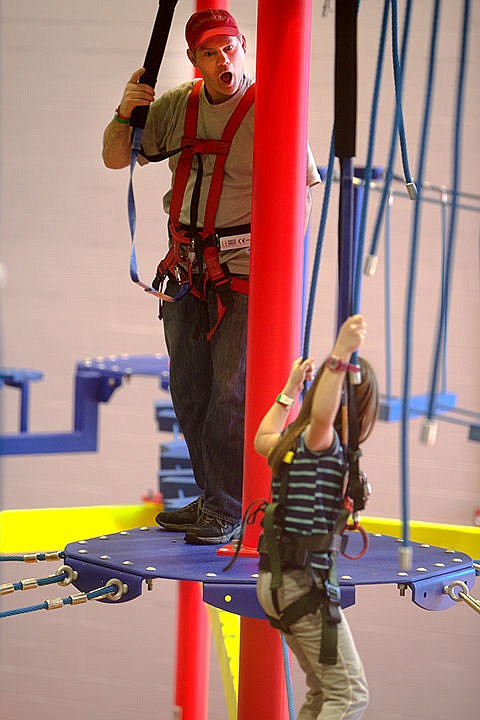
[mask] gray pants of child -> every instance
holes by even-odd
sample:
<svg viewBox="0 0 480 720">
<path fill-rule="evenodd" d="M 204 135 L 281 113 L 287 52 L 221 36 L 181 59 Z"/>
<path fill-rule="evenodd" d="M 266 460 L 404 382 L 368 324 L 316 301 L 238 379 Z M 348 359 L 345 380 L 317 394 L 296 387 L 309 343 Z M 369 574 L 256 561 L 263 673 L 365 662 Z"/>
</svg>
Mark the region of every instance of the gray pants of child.
<svg viewBox="0 0 480 720">
<path fill-rule="evenodd" d="M 368 703 L 369 695 L 364 669 L 353 640 L 349 626 L 343 613 L 341 622 L 338 627 L 337 665 L 327 665 L 319 662 L 322 628 L 321 610 L 314 614 L 307 614 L 291 627 L 292 634 L 284 634 L 286 642 L 296 657 L 305 675 L 308 688 L 305 701 L 296 720 L 361 720 Z M 313 582 L 309 572 L 302 570 L 284 571 L 282 585 L 278 592 L 279 606 L 282 610 L 310 590 Z M 272 603 L 270 587 L 271 573 L 261 571 L 257 583 L 257 594 L 259 602 L 268 615 L 279 618 Z"/>
</svg>

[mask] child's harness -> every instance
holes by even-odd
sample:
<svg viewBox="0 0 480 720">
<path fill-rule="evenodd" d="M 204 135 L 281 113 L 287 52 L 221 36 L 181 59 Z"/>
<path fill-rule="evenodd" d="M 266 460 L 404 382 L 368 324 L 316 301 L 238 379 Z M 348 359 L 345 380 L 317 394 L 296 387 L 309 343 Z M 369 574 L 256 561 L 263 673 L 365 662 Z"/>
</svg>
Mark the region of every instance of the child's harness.
<svg viewBox="0 0 480 720">
<path fill-rule="evenodd" d="M 215 220 L 223 185 L 225 163 L 235 134 L 254 101 L 255 85 L 251 85 L 243 95 L 227 123 L 219 140 L 197 138 L 199 99 L 202 82 L 195 82 L 188 99 L 181 148 L 176 152 L 181 152 L 173 185 L 169 216 L 170 249 L 158 266 L 152 285 L 158 292 L 167 277 L 174 279 L 179 285 L 178 293 L 173 297 L 160 293 L 161 298 L 169 302 L 180 300 L 188 291 L 205 302 L 207 282 L 211 283 L 217 294 L 217 322 L 207 335 L 210 340 L 232 301 L 232 291 L 248 295 L 248 279 L 230 276 L 227 266 L 220 263 L 219 256 L 220 250 L 249 246 L 250 225 L 215 230 Z M 203 154 L 216 154 L 215 162 L 205 209 L 203 228 L 197 228 L 198 210 L 203 172 L 202 158 Z M 194 156 L 198 157 L 198 168 L 190 205 L 190 226 L 180 224 L 180 214 Z M 194 284 L 192 269 L 192 257 L 196 260 L 200 281 Z M 170 152 L 162 157 L 174 154 Z"/>
<path fill-rule="evenodd" d="M 285 503 L 287 499 L 290 467 L 296 454 L 291 451 L 285 455 L 278 478 L 280 485 L 278 501 L 267 504 L 262 522 L 263 530 L 259 543 L 260 569 L 270 571 L 272 575 L 270 587 L 273 604 L 280 618 L 267 616 L 271 625 L 285 633 L 290 633 L 290 627 L 306 614 L 315 613 L 320 608 L 322 615 L 322 642 L 320 656 L 320 662 L 327 664 L 336 664 L 337 625 L 340 621 L 340 590 L 337 579 L 335 558 L 338 552 L 345 549 L 347 537 L 342 535 L 350 513 L 350 506 L 342 506 L 334 528 L 330 533 L 307 535 L 291 534 L 284 532 Z M 288 606 L 282 611 L 278 602 L 278 590 L 282 583 L 282 574 L 283 570 L 302 569 L 310 567 L 310 556 L 311 552 L 328 553 L 330 564 L 329 570 L 324 573 L 322 586 L 318 586 L 314 578 L 309 592 Z"/>
<path fill-rule="evenodd" d="M 345 529 L 358 529 L 358 522 L 347 526 L 349 515 L 358 512 L 365 507 L 369 492 L 366 476 L 359 470 L 358 425 L 354 406 L 349 414 L 349 447 L 344 450 L 347 481 L 344 485 L 344 492 L 335 526 L 329 533 L 306 536 L 284 532 L 285 505 L 287 500 L 290 468 L 296 453 L 290 450 L 283 459 L 279 475 L 279 490 L 278 501 L 264 505 L 263 532 L 259 539 L 260 570 L 270 571 L 272 575 L 270 587 L 273 603 L 279 618 L 267 616 L 271 625 L 285 633 L 290 633 L 290 627 L 307 614 L 322 611 L 322 638 L 319 661 L 333 666 L 337 661 L 337 626 L 340 622 L 341 595 L 336 570 L 336 555 L 346 550 L 347 538 L 344 534 Z M 282 583 L 282 571 L 310 567 L 313 583 L 309 592 L 281 610 L 278 601 L 278 590 Z M 329 570 L 322 573 L 322 585 L 318 587 L 310 562 L 310 553 L 329 553 Z M 349 395 L 351 404 L 354 405 L 353 391 Z M 366 549 L 366 543 L 363 551 L 355 557 L 360 557 Z"/>
</svg>

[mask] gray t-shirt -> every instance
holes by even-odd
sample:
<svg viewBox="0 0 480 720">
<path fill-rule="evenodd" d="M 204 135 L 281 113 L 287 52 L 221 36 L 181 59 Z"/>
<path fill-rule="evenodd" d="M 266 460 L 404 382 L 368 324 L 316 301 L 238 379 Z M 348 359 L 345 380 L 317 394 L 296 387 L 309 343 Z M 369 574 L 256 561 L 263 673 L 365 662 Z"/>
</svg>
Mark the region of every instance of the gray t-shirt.
<svg viewBox="0 0 480 720">
<path fill-rule="evenodd" d="M 254 108 L 252 105 L 234 136 L 225 164 L 223 185 L 215 222 L 215 228 L 227 228 L 251 223 Z M 146 156 L 176 149 L 181 146 L 188 98 L 196 80 L 192 80 L 166 92 L 151 105 L 142 137 L 142 146 Z M 200 90 L 197 136 L 201 138 L 220 139 L 228 121 L 244 93 L 254 81 L 245 75 L 242 84 L 234 96 L 219 104 L 211 104 L 206 97 L 204 85 Z M 202 226 L 209 189 L 215 161 L 215 154 L 202 155 L 203 175 L 198 212 L 198 226 Z M 249 274 L 249 249 L 235 249 L 221 252 L 221 261 L 228 263 L 231 272 L 239 274 Z M 197 162 L 195 156 L 183 201 L 179 222 L 190 225 L 190 202 L 196 176 Z M 163 198 L 164 210 L 169 213 L 174 176 L 181 154 L 176 154 L 169 158 L 169 166 L 172 172 L 172 185 Z M 308 147 L 307 185 L 315 185 L 320 180 L 312 153 Z"/>
</svg>

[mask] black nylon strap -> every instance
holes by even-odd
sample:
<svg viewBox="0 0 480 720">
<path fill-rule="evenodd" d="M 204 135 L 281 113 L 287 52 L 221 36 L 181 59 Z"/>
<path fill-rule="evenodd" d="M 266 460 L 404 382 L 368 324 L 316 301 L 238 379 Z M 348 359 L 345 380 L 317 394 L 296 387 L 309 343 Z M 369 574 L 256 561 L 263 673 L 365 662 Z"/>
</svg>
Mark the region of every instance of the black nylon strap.
<svg viewBox="0 0 480 720">
<path fill-rule="evenodd" d="M 269 621 L 272 626 L 288 634 L 291 632 L 290 627 L 300 620 L 305 614 L 316 613 L 322 602 L 325 598 L 325 594 L 323 590 L 319 588 L 314 584 L 309 592 L 296 600 L 284 609 L 279 619 L 267 615 Z"/>
<path fill-rule="evenodd" d="M 356 99 L 357 91 L 357 52 L 356 41 L 357 9 L 357 0 L 336 0 L 335 21 L 335 114 L 334 125 L 335 155 L 340 158 L 351 158 L 355 156 L 357 103 Z"/>
<path fill-rule="evenodd" d="M 324 664 L 335 665 L 337 661 L 337 622 L 332 622 L 329 603 L 325 602 L 325 591 L 314 584 L 309 592 L 292 603 L 280 613 L 278 606 L 277 591 L 272 591 L 272 600 L 276 610 L 280 614 L 280 619 L 267 615 L 270 625 L 286 634 L 291 634 L 291 627 L 303 617 L 308 614 L 314 614 L 320 609 L 322 617 L 322 635 L 319 661 Z"/>
<path fill-rule="evenodd" d="M 365 503 L 364 488 L 360 478 L 359 460 L 362 454 L 359 448 L 359 432 L 358 413 L 355 395 L 355 386 L 351 383 L 347 376 L 348 400 L 348 446 L 347 450 L 348 470 L 348 482 L 346 494 L 352 499 L 354 512 L 359 512 L 364 509 Z"/>
<path fill-rule="evenodd" d="M 163 58 L 177 0 L 159 0 L 159 6 L 150 39 L 144 62 L 145 72 L 140 81 L 154 88 L 160 67 Z M 130 124 L 133 128 L 144 129 L 149 108 L 147 106 L 137 106 L 132 113 Z"/>
</svg>

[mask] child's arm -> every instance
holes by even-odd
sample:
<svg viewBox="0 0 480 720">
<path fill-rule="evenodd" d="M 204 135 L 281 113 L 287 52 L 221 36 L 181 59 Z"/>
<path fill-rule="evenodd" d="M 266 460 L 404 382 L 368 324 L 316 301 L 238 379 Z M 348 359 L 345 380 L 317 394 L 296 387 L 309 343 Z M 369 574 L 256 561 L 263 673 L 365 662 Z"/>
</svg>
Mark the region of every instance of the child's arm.
<svg viewBox="0 0 480 720">
<path fill-rule="evenodd" d="M 310 450 L 317 451 L 327 449 L 333 442 L 333 427 L 340 403 L 345 370 L 332 370 L 326 364 L 316 388 L 313 399 L 310 423 L 305 432 L 305 443 Z M 362 315 L 355 315 L 348 318 L 343 324 L 340 329 L 334 346 L 330 355 L 348 364 L 352 353 L 360 347 L 363 342 L 367 329 L 367 325 Z"/>
<path fill-rule="evenodd" d="M 277 442 L 281 432 L 285 426 L 292 405 L 297 396 L 303 388 L 304 382 L 311 379 L 313 367 L 311 358 L 303 361 L 299 357 L 293 364 L 287 381 L 283 389 L 277 399 L 272 405 L 263 418 L 257 430 L 254 440 L 254 445 L 255 449 L 260 455 L 267 456 L 269 452 Z M 282 404 L 282 395 L 291 400 L 291 405 L 287 400 Z"/>
</svg>

